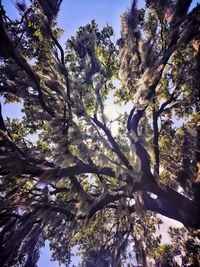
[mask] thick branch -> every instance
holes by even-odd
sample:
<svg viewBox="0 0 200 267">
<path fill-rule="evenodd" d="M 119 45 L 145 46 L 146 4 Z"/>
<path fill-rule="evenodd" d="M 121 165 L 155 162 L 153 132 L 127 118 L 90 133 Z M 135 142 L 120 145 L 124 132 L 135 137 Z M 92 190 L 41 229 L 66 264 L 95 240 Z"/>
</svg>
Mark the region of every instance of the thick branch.
<svg viewBox="0 0 200 267">
<path fill-rule="evenodd" d="M 155 160 L 154 173 L 159 176 L 159 170 L 160 160 L 159 143 L 158 145 L 159 137 L 158 122 L 158 118 L 157 113 L 155 107 L 153 107 L 153 135 L 154 133 L 153 140 L 153 145 Z"/>
<path fill-rule="evenodd" d="M 81 161 L 79 161 L 76 165 L 66 168 L 58 168 L 60 167 L 50 168 L 46 169 L 41 166 L 36 166 L 35 163 L 27 162 L 26 161 L 26 165 L 24 167 L 24 174 L 30 174 L 36 176 L 40 176 L 46 172 L 44 171 L 52 171 L 52 176 L 54 176 L 56 178 L 68 177 L 71 176 L 86 173 L 92 173 L 106 175 L 111 177 L 115 177 L 115 173 L 111 168 L 107 167 L 100 167 L 93 165 L 84 163 Z"/>
<path fill-rule="evenodd" d="M 163 189 L 156 184 L 154 183 L 155 184 L 144 185 L 144 189 L 146 187 L 146 191 L 148 191 L 157 195 L 156 199 L 151 198 L 145 194 L 144 195 L 144 200 L 146 208 L 168 217 L 169 218 L 175 219 L 181 222 L 185 225 L 191 227 L 199 229 L 200 227 L 200 217 L 199 219 L 200 205 L 195 201 L 193 201 L 189 199 L 177 192 L 170 188 L 163 185 L 162 186 Z"/>
</svg>

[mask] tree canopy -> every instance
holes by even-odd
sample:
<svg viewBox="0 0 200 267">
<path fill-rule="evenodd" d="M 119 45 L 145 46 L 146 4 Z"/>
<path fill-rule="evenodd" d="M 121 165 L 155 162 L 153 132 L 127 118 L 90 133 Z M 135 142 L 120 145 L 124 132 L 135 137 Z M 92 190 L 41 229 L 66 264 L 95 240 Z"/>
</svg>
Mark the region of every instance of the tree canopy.
<svg viewBox="0 0 200 267">
<path fill-rule="evenodd" d="M 108 25 L 100 30 L 94 20 L 79 28 L 76 35 L 67 40 L 64 47 L 58 41 L 63 32 L 58 26 L 56 20 L 62 0 L 31 0 L 27 3 L 23 1 L 16 1 L 16 6 L 19 12 L 19 18 L 15 19 L 9 17 L 0 0 L 0 92 L 3 103 L 22 103 L 23 120 L 7 118 L 0 113 L 0 266 L 10 266 L 36 267 L 41 247 L 49 240 L 53 259 L 70 266 L 72 250 L 78 251 L 82 257 L 79 266 L 91 267 L 95 266 L 104 267 L 133 266 L 134 259 L 143 266 L 148 266 L 149 259 L 154 259 L 156 267 L 179 266 L 175 261 L 175 255 L 182 260 L 182 266 L 199 266 L 200 248 L 198 244 L 200 237 L 200 108 L 199 104 L 200 64 L 200 4 L 191 9 L 191 0 L 145 0 L 145 9 L 137 9 L 137 1 L 133 0 L 130 9 L 122 15 L 121 38 L 115 43 L 113 39 L 113 29 Z M 171 228 L 170 233 L 173 240 L 171 244 L 160 244 L 161 237 L 156 234 L 157 225 L 162 223 L 158 214 L 177 220 L 185 226 L 181 229 Z M 113 118 L 106 110 L 110 104 L 116 109 L 117 118 Z M 120 104 L 126 112 L 120 113 Z M 117 130 L 112 126 L 117 122 Z M 114 104 L 109 100 L 114 97 Z"/>
</svg>

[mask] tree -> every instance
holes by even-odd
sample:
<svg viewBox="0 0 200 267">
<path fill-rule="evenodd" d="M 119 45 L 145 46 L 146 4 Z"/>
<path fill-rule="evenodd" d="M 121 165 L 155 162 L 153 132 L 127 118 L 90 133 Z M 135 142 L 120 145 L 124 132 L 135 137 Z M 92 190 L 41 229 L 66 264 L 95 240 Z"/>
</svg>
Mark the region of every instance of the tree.
<svg viewBox="0 0 200 267">
<path fill-rule="evenodd" d="M 122 37 L 116 44 L 112 41 L 113 30 L 109 25 L 100 30 L 94 21 L 79 29 L 74 37 L 67 40 L 65 50 L 58 41 L 63 31 L 57 27 L 56 18 L 62 1 L 54 0 L 31 0 L 28 6 L 23 0 L 16 3 L 20 15 L 20 19 L 9 18 L 2 4 L 0 12 L 0 42 L 1 70 L 0 91 L 6 103 L 20 102 L 23 107 L 23 121 L 6 119 L 0 114 L 0 192 L 1 205 L 0 236 L 1 266 L 36 266 L 40 247 L 49 239 L 53 258 L 69 266 L 72 253 L 71 249 L 75 247 L 82 255 L 82 266 L 127 266 L 128 258 L 134 258 L 145 267 L 155 248 L 159 249 L 160 237 L 156 237 L 156 224 L 161 223 L 155 214 L 160 214 L 179 221 L 191 232 L 200 228 L 200 178 L 199 174 L 200 158 L 199 92 L 200 50 L 200 5 L 190 10 L 191 0 L 181 1 L 146 0 L 146 9 L 138 9 L 134 0 L 130 9 L 122 17 Z M 104 110 L 111 93 L 115 98 L 115 102 L 124 105 L 130 102 L 133 108 L 118 117 L 118 133 L 113 133 L 112 120 Z M 180 127 L 178 121 L 182 122 Z"/>
<path fill-rule="evenodd" d="M 163 267 L 171 266 L 175 266 L 177 265 L 173 265 L 173 250 L 171 246 L 172 245 L 166 244 L 162 244 L 164 245 L 159 246 L 156 252 L 155 258 L 156 262 L 156 266 Z"/>
<path fill-rule="evenodd" d="M 175 259 L 177 256 L 182 263 L 181 266 L 191 266 L 189 267 L 196 266 L 194 267 L 200 266 L 199 256 L 200 254 L 200 246 L 198 242 L 199 236 L 199 232 L 197 231 L 189 231 L 184 228 L 171 228 L 170 226 L 169 231 L 170 236 L 172 239 L 172 243 L 170 244 L 165 244 L 158 246 L 151 256 L 155 259 L 156 265 L 157 266 L 162 267 L 166 266 L 170 266 L 174 267 L 179 266 Z"/>
</svg>

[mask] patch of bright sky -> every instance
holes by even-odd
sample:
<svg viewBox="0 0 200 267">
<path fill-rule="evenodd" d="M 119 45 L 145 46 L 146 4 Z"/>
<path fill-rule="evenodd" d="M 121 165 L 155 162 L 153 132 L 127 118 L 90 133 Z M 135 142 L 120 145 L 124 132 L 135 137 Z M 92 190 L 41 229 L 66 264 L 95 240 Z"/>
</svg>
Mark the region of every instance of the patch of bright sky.
<svg viewBox="0 0 200 267">
<path fill-rule="evenodd" d="M 110 126 L 110 129 L 114 137 L 115 136 L 119 133 L 118 132 L 119 124 L 117 120 L 118 117 L 126 112 L 128 112 L 133 108 L 133 104 L 130 102 L 129 102 L 125 105 L 116 104 L 115 101 L 114 97 L 111 91 L 108 96 L 108 100 L 106 101 L 104 111 L 106 115 L 112 122 Z"/>
<path fill-rule="evenodd" d="M 22 105 L 21 103 L 17 103 L 13 104 L 14 103 L 5 104 L 5 98 L 4 100 L 2 96 L 0 97 L 0 101 L 2 105 L 2 113 L 4 118 L 7 117 L 11 118 L 9 119 L 18 118 L 21 122 L 23 115 L 23 114 L 21 110 L 22 109 Z"/>
</svg>

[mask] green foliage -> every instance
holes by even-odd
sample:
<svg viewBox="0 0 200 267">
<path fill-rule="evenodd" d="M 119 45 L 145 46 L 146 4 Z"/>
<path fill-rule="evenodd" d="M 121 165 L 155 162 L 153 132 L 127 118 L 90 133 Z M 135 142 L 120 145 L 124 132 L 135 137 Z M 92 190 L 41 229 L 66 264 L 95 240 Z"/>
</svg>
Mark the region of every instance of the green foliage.
<svg viewBox="0 0 200 267">
<path fill-rule="evenodd" d="M 138 10 L 134 0 L 129 11 L 122 15 L 122 30 L 121 39 L 114 43 L 113 30 L 108 24 L 101 30 L 94 20 L 78 29 L 75 35 L 66 41 L 64 49 L 58 41 L 64 31 L 57 27 L 56 17 L 62 1 L 54 0 L 32 1 L 26 6 L 18 2 L 17 6 L 20 11 L 20 19 L 14 20 L 8 17 L 2 5 L 0 15 L 0 55 L 2 59 L 0 66 L 0 92 L 4 103 L 11 105 L 16 102 L 22 106 L 22 120 L 6 118 L 0 108 L 0 266 L 13 266 L 36 267 L 40 249 L 48 240 L 53 259 L 70 267 L 73 253 L 81 256 L 79 266 L 93 267 L 122 266 L 132 266 L 135 261 L 146 267 L 150 258 L 155 260 L 155 266 L 179 266 L 175 259 L 177 255 L 182 261 L 183 266 L 199 266 L 199 230 L 200 226 L 199 143 L 199 78 L 200 62 L 199 33 L 199 6 L 189 12 L 189 1 L 146 1 L 146 8 Z M 161 236 L 157 236 L 157 228 L 161 222 L 156 213 L 175 219 L 184 224 L 185 228 L 168 230 L 172 240 L 171 244 L 161 244 Z"/>
</svg>

